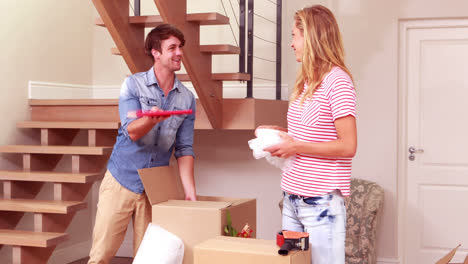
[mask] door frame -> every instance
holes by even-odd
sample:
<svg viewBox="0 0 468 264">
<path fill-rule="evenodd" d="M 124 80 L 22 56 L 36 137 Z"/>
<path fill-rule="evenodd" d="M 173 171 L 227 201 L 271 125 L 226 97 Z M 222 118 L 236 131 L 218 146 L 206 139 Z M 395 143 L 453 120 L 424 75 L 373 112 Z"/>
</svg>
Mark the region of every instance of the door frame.
<svg viewBox="0 0 468 264">
<path fill-rule="evenodd" d="M 408 38 L 408 31 L 415 29 L 444 28 L 468 27 L 468 18 L 429 18 L 425 19 L 399 19 L 398 46 L 398 97 L 397 152 L 397 181 L 398 229 L 398 236 L 397 243 L 399 264 L 406 264 L 406 259 L 407 255 L 406 248 L 406 238 L 405 234 L 406 224 L 406 205 L 407 199 L 406 195 L 407 163 L 408 149 L 407 134 L 407 94 L 408 90 L 407 81 L 408 64 L 407 66 Z"/>
</svg>

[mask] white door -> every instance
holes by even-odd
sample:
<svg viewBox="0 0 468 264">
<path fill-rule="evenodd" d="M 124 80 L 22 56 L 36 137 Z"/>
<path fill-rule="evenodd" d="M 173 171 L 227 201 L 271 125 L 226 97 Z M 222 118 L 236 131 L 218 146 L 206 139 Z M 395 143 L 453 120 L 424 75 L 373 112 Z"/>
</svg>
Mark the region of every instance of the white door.
<svg viewBox="0 0 468 264">
<path fill-rule="evenodd" d="M 400 132 L 399 165 L 401 182 L 399 186 L 401 236 L 403 256 L 403 263 L 410 264 L 425 263 L 434 263 L 458 244 L 462 244 L 452 262 L 461 263 L 468 252 L 468 20 L 460 19 L 447 20 L 407 21 L 400 28 L 400 75 Z M 414 160 L 410 160 L 409 147 L 415 148 Z"/>
</svg>

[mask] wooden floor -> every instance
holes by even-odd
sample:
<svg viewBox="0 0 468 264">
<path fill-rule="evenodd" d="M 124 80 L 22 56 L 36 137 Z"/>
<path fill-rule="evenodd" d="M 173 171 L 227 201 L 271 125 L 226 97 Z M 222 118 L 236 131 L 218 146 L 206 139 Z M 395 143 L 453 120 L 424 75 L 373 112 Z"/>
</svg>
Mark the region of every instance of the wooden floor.
<svg viewBox="0 0 468 264">
<path fill-rule="evenodd" d="M 118 257 L 114 257 L 114 259 L 109 263 L 112 264 L 131 264 L 133 259 L 132 258 Z M 87 264 L 89 257 L 69 263 L 70 264 Z"/>
</svg>

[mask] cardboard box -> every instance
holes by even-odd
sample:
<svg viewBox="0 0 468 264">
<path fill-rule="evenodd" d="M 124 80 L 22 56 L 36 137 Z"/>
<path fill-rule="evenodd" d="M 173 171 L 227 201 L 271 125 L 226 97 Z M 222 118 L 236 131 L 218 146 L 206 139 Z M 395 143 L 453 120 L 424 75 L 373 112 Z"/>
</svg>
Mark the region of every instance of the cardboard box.
<svg viewBox="0 0 468 264">
<path fill-rule="evenodd" d="M 158 225 L 179 237 L 184 243 L 185 248 L 184 255 L 184 264 L 189 264 L 193 263 L 193 247 L 197 244 L 210 238 L 224 235 L 224 228 L 227 223 L 226 212 L 230 212 L 233 227 L 239 231 L 248 223 L 253 231 L 252 237 L 255 237 L 256 231 L 256 199 L 243 199 L 220 197 L 197 196 L 198 201 L 184 201 L 185 197 L 178 173 L 177 167 L 157 167 L 139 170 L 139 174 L 145 187 L 145 191 L 152 205 L 152 223 Z"/>
<path fill-rule="evenodd" d="M 287 256 L 282 256 L 277 253 L 279 248 L 276 244 L 276 241 L 270 240 L 262 240 L 245 238 L 223 237 L 219 237 L 207 240 L 195 246 L 194 253 L 194 264 L 251 264 L 311 264 L 311 255 L 310 248 L 306 251 L 290 251 Z"/>
</svg>

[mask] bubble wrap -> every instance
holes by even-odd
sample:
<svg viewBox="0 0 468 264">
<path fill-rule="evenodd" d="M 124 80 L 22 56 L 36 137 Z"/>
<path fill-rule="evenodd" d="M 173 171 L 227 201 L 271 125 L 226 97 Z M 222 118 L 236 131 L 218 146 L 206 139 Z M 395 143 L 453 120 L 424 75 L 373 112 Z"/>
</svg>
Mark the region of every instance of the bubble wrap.
<svg viewBox="0 0 468 264">
<path fill-rule="evenodd" d="M 247 141 L 251 150 L 252 148 L 254 158 L 257 159 L 265 158 L 269 163 L 276 167 L 282 169 L 280 170 L 286 171 L 290 169 L 295 159 L 295 155 L 287 158 L 284 158 L 271 156 L 270 152 L 264 151 L 264 149 L 282 142 L 283 141 L 279 135 L 279 131 L 275 129 L 257 129 L 257 138 Z"/>
</svg>

